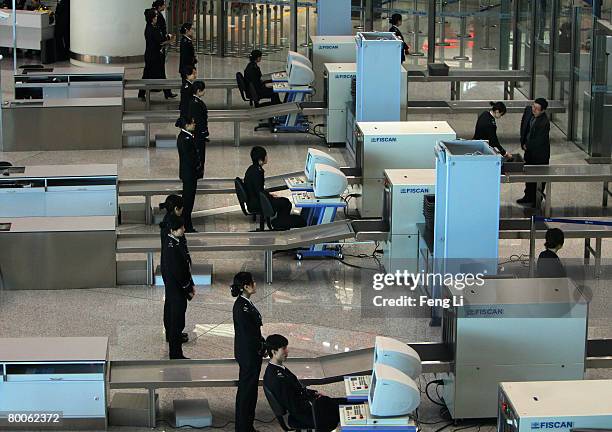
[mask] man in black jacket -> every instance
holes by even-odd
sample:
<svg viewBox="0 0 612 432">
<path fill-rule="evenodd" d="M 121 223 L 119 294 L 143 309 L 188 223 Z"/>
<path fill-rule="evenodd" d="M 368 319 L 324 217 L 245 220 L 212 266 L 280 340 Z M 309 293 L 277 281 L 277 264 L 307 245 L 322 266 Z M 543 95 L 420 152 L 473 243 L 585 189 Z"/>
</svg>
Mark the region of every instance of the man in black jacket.
<svg viewBox="0 0 612 432">
<path fill-rule="evenodd" d="M 269 336 L 266 340 L 266 347 L 270 360 L 265 372 L 263 382 L 264 389 L 270 392 L 274 397 L 289 413 L 289 426 L 300 429 L 314 429 L 313 406 L 316 417 L 316 431 L 321 432 L 333 431 L 339 424 L 339 406 L 349 404 L 345 398 L 331 398 L 302 385 L 298 379 L 284 364 L 288 356 L 288 341 L 284 336 L 276 334 Z"/>
<path fill-rule="evenodd" d="M 195 66 L 198 62 L 196 56 L 194 47 L 192 39 L 193 39 L 193 24 L 189 22 L 185 23 L 181 26 L 180 32 L 182 36 L 180 43 L 180 53 L 179 72 L 184 81 L 186 78 L 183 71 L 186 66 Z"/>
<path fill-rule="evenodd" d="M 161 266 L 162 276 L 166 290 L 166 296 L 168 297 L 169 329 L 168 339 L 169 343 L 169 359 L 188 359 L 183 354 L 182 347 L 183 339 L 182 332 L 185 326 L 185 314 L 188 300 L 192 299 L 195 294 L 194 284 L 191 275 L 191 260 L 186 242 L 181 240 L 185 232 L 183 221 L 179 216 L 172 214 L 168 219 L 170 231 L 162 245 Z"/>
<path fill-rule="evenodd" d="M 183 212 L 183 216 L 185 223 L 186 233 L 196 232 L 193 226 L 191 216 L 194 205 L 197 187 L 198 173 L 200 170 L 200 163 L 197 150 L 197 145 L 193 133 L 195 129 L 195 122 L 191 117 L 178 119 L 181 130 L 177 140 L 177 145 L 179 156 L 179 177 L 182 181 L 183 188 L 182 195 L 184 203 Z"/>
<path fill-rule="evenodd" d="M 526 165 L 548 165 L 550 157 L 550 122 L 545 112 L 548 106 L 548 102 L 543 98 L 537 98 L 531 106 L 527 106 L 524 111 L 521 123 L 521 148 L 525 151 L 524 158 Z M 534 206 L 536 202 L 536 195 L 537 183 L 527 183 L 523 197 L 516 203 Z"/>
</svg>

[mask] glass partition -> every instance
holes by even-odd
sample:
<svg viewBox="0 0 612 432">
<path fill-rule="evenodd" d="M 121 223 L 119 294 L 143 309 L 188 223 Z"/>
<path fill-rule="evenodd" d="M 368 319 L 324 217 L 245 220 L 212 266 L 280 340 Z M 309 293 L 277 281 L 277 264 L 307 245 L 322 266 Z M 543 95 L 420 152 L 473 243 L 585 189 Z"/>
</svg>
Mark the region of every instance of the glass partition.
<svg viewBox="0 0 612 432">
<path fill-rule="evenodd" d="M 554 61 L 554 71 L 553 76 L 554 82 L 552 99 L 560 101 L 564 106 L 566 110 L 564 113 L 554 114 L 553 119 L 554 123 L 561 129 L 563 133 L 568 134 L 570 93 L 571 89 L 569 80 L 571 75 L 571 53 L 572 31 L 572 0 L 557 0 L 559 4 L 557 9 L 556 26 Z"/>
<path fill-rule="evenodd" d="M 591 98 L 591 53 L 593 26 L 593 21 L 592 8 L 588 7 L 574 8 L 574 15 L 576 30 L 573 51 L 575 66 L 572 72 L 572 78 L 574 81 L 574 100 L 572 108 L 573 114 L 573 127 L 568 138 L 573 140 L 582 150 L 588 151 L 588 144 L 590 140 L 590 120 Z"/>
</svg>

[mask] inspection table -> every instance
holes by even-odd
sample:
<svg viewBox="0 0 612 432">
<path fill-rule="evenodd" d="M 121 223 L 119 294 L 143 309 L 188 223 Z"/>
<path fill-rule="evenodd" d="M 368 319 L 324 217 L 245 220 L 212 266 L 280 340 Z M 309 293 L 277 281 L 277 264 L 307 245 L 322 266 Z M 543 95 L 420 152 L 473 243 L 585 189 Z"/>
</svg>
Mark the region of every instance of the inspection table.
<svg viewBox="0 0 612 432">
<path fill-rule="evenodd" d="M 108 338 L 104 337 L 47 337 L 43 338 L 8 338 L 0 339 L 0 414 L 0 427 L 15 427 L 8 422 L 8 413 L 43 413 L 56 416 L 53 421 L 39 426 L 55 429 L 87 429 L 102 430 L 106 429 L 106 364 L 108 357 Z M 39 429 L 33 426 L 27 429 Z"/>
<path fill-rule="evenodd" d="M 87 217 L 26 217 L 0 218 L 0 258 L 1 288 L 11 290 L 62 289 L 112 287 L 116 285 L 116 216 L 89 216 Z"/>
</svg>

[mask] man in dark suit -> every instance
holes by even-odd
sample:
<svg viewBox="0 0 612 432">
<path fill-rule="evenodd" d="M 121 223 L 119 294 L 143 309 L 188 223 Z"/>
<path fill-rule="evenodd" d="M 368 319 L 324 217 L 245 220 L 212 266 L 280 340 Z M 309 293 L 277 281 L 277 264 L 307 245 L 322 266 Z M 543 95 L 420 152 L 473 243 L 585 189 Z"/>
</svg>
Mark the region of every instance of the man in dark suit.
<svg viewBox="0 0 612 432">
<path fill-rule="evenodd" d="M 521 122 L 521 147 L 524 151 L 524 159 L 526 165 L 548 165 L 550 157 L 550 122 L 545 112 L 548 106 L 548 102 L 543 98 L 537 98 L 531 106 L 526 106 Z M 530 206 L 534 206 L 536 202 L 536 195 L 537 183 L 527 183 L 523 197 L 516 202 L 518 203 Z"/>
</svg>

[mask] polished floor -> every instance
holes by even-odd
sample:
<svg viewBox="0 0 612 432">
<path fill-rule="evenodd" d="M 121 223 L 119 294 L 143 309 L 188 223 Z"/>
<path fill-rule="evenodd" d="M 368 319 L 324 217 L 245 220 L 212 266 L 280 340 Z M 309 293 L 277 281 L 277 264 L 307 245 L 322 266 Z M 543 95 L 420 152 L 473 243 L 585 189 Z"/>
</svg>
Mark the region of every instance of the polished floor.
<svg viewBox="0 0 612 432">
<path fill-rule="evenodd" d="M 292 356 L 317 356 L 372 346 L 375 335 L 387 335 L 406 341 L 439 341 L 440 329 L 429 327 L 427 319 L 365 318 L 361 310 L 362 290 L 372 288 L 362 283 L 362 275 L 378 265 L 374 259 L 356 256 L 373 253 L 374 245 L 346 245 L 344 263 L 334 260 L 309 260 L 298 262 L 289 254 L 275 255 L 275 282 L 267 286 L 263 280 L 263 256 L 253 253 L 195 253 L 194 261 L 213 264 L 213 286 L 200 287 L 187 312 L 187 327 L 192 340 L 184 346 L 185 354 L 192 358 L 225 358 L 233 356 L 232 299 L 228 290 L 233 274 L 242 270 L 253 271 L 258 282 L 258 291 L 253 300 L 263 315 L 263 334 L 281 333 L 288 337 Z M 163 287 L 123 286 L 82 290 L 60 291 L 0 291 L 0 335 L 8 337 L 61 336 L 108 336 L 110 343 L 109 357 L 113 360 L 167 359 L 167 346 L 164 342 L 162 321 Z M 328 150 L 315 135 L 253 133 L 251 124 L 242 124 L 242 144 L 240 148 L 233 147 L 231 125 L 213 123 L 211 127 L 211 141 L 207 152 L 206 177 L 214 178 L 242 176 L 248 164 L 251 145 L 264 145 L 270 154 L 266 175 L 301 170 L 308 146 Z M 0 153 L 0 159 L 19 165 L 110 163 L 118 165 L 120 178 L 176 178 L 178 157 L 174 149 L 126 148 L 115 151 L 47 152 Z M 160 430 L 172 429 L 172 399 L 204 397 L 209 399 L 214 416 L 214 424 L 225 430 L 232 430 L 235 389 L 160 390 L 161 412 Z M 601 184 L 554 184 L 553 213 L 558 216 L 608 216 L 609 212 L 601 208 Z M 612 337 L 610 318 L 611 295 L 607 270 L 599 279 L 585 282 L 593 294 L 589 337 Z M 255 228 L 239 211 L 197 220 L 199 231 L 241 231 Z M 244 59 L 200 56 L 200 73 L 205 77 L 231 77 L 246 64 Z M 583 164 L 585 156 L 574 144 L 566 142 L 562 133 L 552 128 L 552 163 Z M 532 213 L 513 203 L 522 195 L 522 185 L 502 185 L 502 216 L 507 217 L 528 217 Z M 519 115 L 508 115 L 498 122 L 500 139 L 510 152 L 518 152 Z M 423 116 L 409 120 L 447 120 L 462 138 L 471 138 L 476 118 L 471 115 L 456 115 L 442 118 Z M 464 99 L 488 99 L 502 96 L 501 87 L 495 84 L 464 85 Z M 412 85 L 410 98 L 448 98 L 447 85 Z M 256 425 L 257 430 L 279 430 L 261 392 Z M 525 241 L 500 241 L 500 259 L 505 261 L 529 252 Z M 236 205 L 235 196 L 198 197 L 196 210 Z M 560 254 L 562 258 L 578 260 L 582 257 L 582 242 L 569 240 Z M 438 408 L 423 397 L 421 417 L 435 422 L 438 417 Z M 12 95 L 10 64 L 2 63 L 3 93 L 5 98 Z M 211 106 L 222 106 L 223 92 L 209 91 L 205 97 Z M 261 67 L 266 72 L 282 69 L 282 61 L 267 58 Z M 165 102 L 161 93 L 153 95 L 155 110 L 177 105 Z M 329 152 L 345 164 L 351 163 L 344 149 L 334 148 Z M 322 387 L 323 392 L 340 396 L 343 390 L 339 384 Z M 588 371 L 588 377 L 612 377 L 608 370 Z M 173 53 L 168 61 L 168 75 L 173 77 L 177 59 Z M 127 93 L 129 107 L 143 107 L 134 94 Z M 423 430 L 434 431 L 446 423 L 423 425 Z M 603 240 L 604 257 L 612 256 L 610 244 Z M 473 426 L 472 430 L 494 430 L 493 424 Z M 128 70 L 128 77 L 140 77 L 141 69 Z M 519 271 L 524 271 L 524 263 L 509 263 Z M 175 133 L 174 127 L 168 126 L 158 131 Z M 243 104 L 235 93 L 234 105 Z M 122 226 L 126 231 L 138 227 Z M 433 377 L 427 376 L 420 381 L 428 381 Z M 474 201 L 487 198 L 474 196 Z"/>
</svg>

